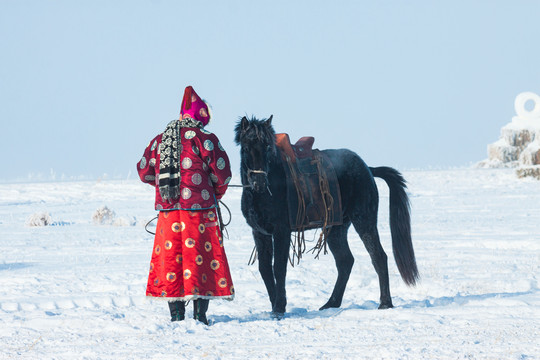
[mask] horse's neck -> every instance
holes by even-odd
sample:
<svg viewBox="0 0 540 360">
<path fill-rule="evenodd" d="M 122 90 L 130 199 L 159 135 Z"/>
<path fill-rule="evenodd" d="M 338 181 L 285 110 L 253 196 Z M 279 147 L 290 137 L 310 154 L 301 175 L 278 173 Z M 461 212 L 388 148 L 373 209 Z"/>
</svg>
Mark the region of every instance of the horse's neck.
<svg viewBox="0 0 540 360">
<path fill-rule="evenodd" d="M 279 154 L 277 152 L 276 155 L 270 160 L 268 178 L 269 176 L 269 182 L 271 178 L 276 178 L 274 177 L 282 178 L 286 175 L 285 174 L 283 170 L 282 162 Z"/>
</svg>

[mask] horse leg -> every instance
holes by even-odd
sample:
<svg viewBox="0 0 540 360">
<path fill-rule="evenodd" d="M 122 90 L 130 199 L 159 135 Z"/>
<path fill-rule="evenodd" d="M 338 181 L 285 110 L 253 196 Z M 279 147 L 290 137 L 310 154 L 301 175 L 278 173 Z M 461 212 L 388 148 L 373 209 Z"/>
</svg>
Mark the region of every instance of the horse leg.
<svg viewBox="0 0 540 360">
<path fill-rule="evenodd" d="M 284 230 L 279 230 L 274 235 L 274 273 L 276 288 L 276 296 L 272 311 L 275 317 L 280 318 L 284 315 L 286 308 L 287 301 L 286 296 L 286 274 L 289 255 L 290 239 L 291 234 L 290 231 Z"/>
<path fill-rule="evenodd" d="M 392 308 L 393 306 L 390 293 L 388 269 L 387 260 L 387 256 L 381 244 L 376 224 L 365 225 L 358 219 L 353 222 L 355 229 L 359 234 L 371 258 L 371 260 L 379 279 L 380 293 L 380 302 L 379 309 L 385 309 Z"/>
<path fill-rule="evenodd" d="M 318 310 L 323 310 L 329 308 L 339 308 L 341 305 L 344 293 L 354 262 L 354 258 L 350 250 L 347 239 L 347 232 L 351 222 L 338 226 L 332 227 L 328 235 L 327 242 L 334 258 L 338 272 L 338 276 L 331 296 L 327 303 Z"/>
<path fill-rule="evenodd" d="M 274 279 L 274 275 L 272 267 L 272 235 L 266 235 L 256 231 L 253 231 L 253 235 L 258 255 L 258 265 L 259 271 L 266 287 L 267 292 L 273 309 L 275 305 L 276 291 L 276 284 Z"/>
</svg>

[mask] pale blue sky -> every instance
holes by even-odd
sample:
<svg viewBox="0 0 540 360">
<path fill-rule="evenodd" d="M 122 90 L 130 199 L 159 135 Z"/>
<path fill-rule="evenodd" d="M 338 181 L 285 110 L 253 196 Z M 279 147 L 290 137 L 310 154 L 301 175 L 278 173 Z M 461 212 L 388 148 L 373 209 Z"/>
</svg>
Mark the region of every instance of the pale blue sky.
<svg viewBox="0 0 540 360">
<path fill-rule="evenodd" d="M 515 95 L 526 90 L 540 93 L 540 1 L 528 0 L 498 1 L 199 1 L 50 1 L 0 0 L 0 93 L 1 149 L 4 159 L 0 172 L 0 181 L 51 178 L 51 170 L 57 179 L 77 177 L 135 177 L 135 166 L 149 140 L 178 115 L 184 87 L 190 85 L 213 106 L 214 119 L 207 129 L 217 134 L 230 156 L 236 173 L 239 168 L 239 150 L 233 143 L 233 127 L 240 115 L 273 116 L 276 132 L 289 132 L 293 140 L 308 134 L 316 137 L 316 148 L 349 148 L 359 153 L 370 166 L 392 166 L 402 170 L 417 168 L 466 166 L 486 158 L 486 145 L 498 139 L 500 128 L 511 120 Z"/>
</svg>

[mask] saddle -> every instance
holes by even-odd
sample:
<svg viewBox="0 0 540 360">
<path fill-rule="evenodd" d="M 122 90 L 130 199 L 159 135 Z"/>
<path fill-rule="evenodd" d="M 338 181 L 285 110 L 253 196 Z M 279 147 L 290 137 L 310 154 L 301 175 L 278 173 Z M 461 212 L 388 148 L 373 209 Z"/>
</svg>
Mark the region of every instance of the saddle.
<svg viewBox="0 0 540 360">
<path fill-rule="evenodd" d="M 289 213 L 289 222 L 291 230 L 298 232 L 294 246 L 294 255 L 300 258 L 305 249 L 305 242 L 304 231 L 317 228 L 322 228 L 318 243 L 313 250 L 318 250 L 317 256 L 323 248 L 326 254 L 326 238 L 332 225 L 341 225 L 343 222 L 341 209 L 342 205 L 339 185 L 334 168 L 327 155 L 317 149 L 312 149 L 315 139 L 311 137 L 302 137 L 293 146 L 290 142 L 289 134 L 276 134 L 276 145 L 279 150 L 285 168 L 287 188 L 287 198 Z"/>
</svg>

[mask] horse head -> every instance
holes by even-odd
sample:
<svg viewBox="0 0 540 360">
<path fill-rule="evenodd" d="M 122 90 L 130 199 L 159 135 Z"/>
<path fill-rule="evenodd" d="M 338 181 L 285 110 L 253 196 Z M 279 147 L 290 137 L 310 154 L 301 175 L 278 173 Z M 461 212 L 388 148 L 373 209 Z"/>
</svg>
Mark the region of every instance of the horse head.
<svg viewBox="0 0 540 360">
<path fill-rule="evenodd" d="M 249 119 L 244 116 L 240 119 L 235 128 L 235 143 L 241 147 L 241 169 L 242 183 L 246 185 L 250 185 L 255 192 L 262 193 L 268 189 L 268 174 L 270 163 L 276 155 L 275 132 L 272 125 L 272 115 L 267 119 L 259 120 L 253 117 Z"/>
</svg>

